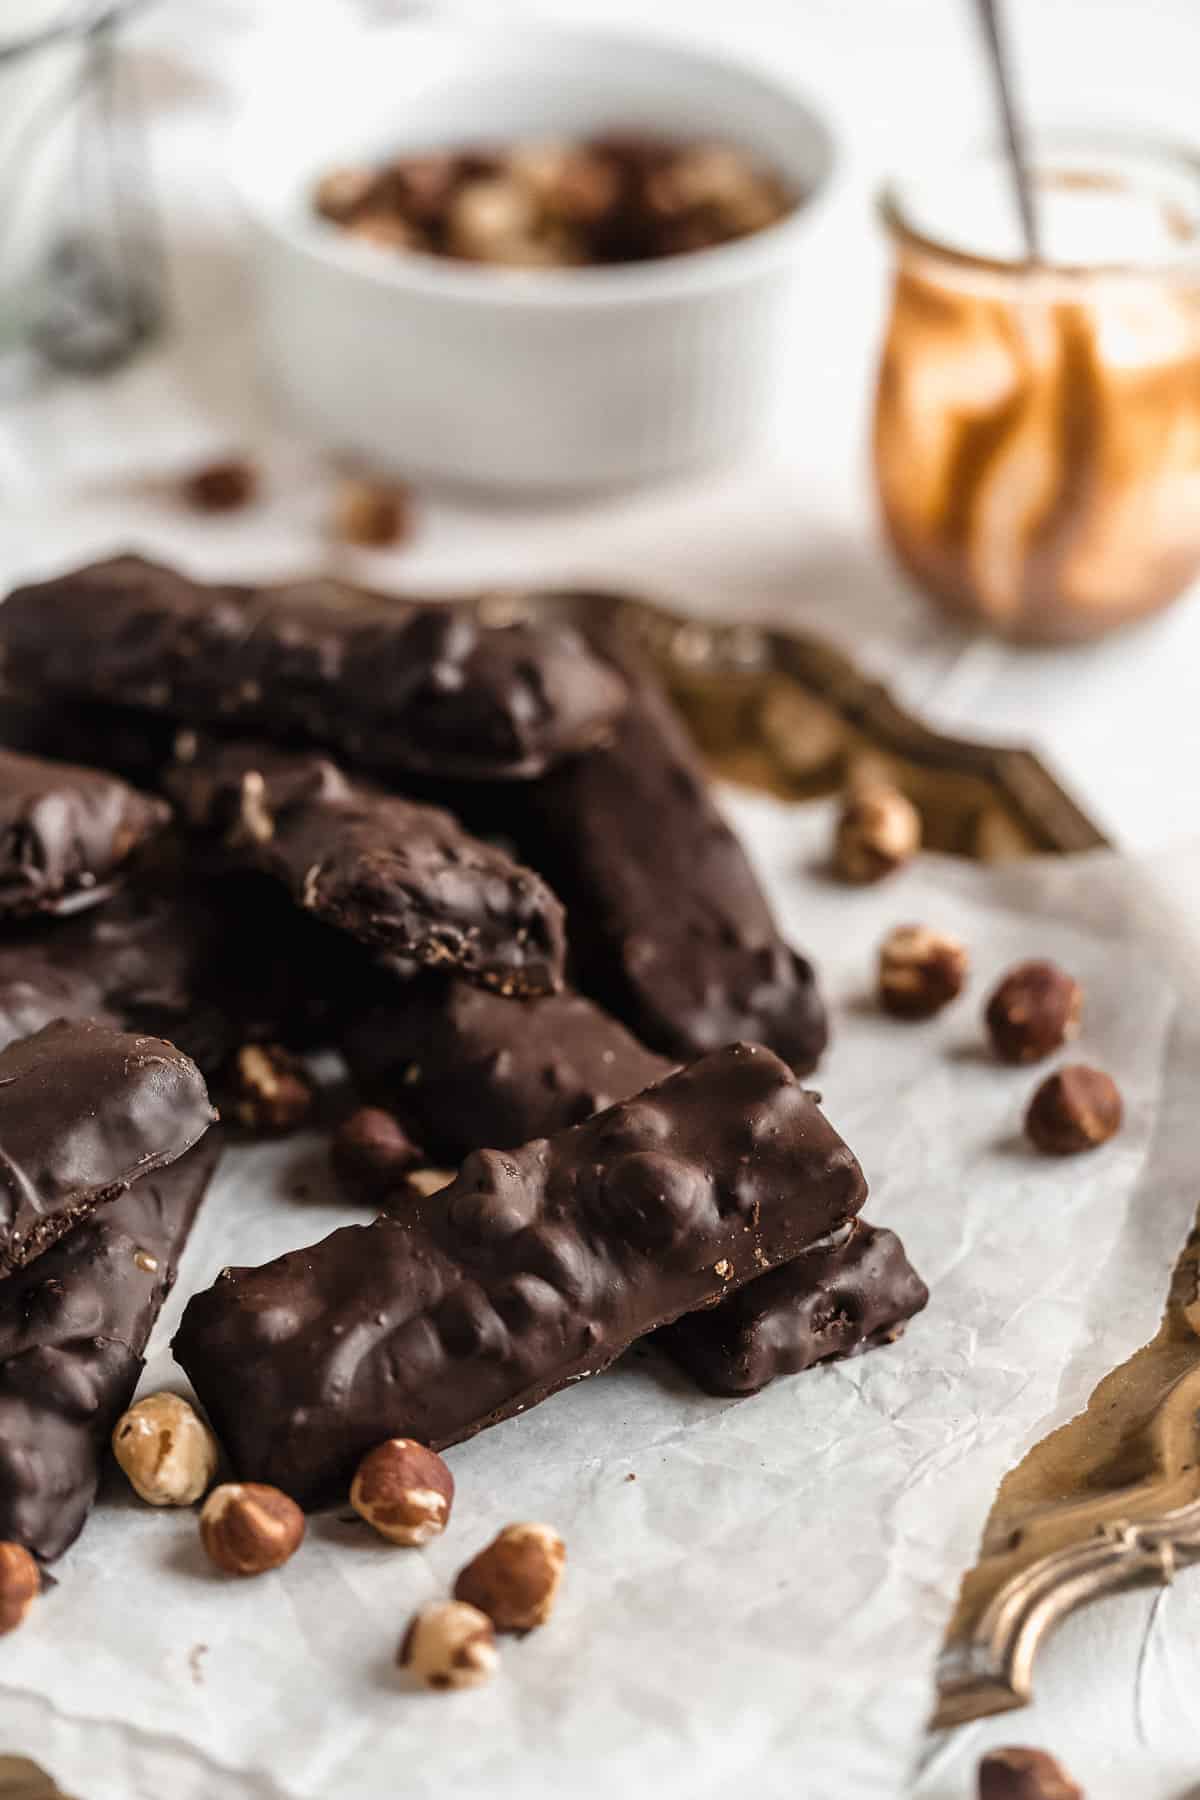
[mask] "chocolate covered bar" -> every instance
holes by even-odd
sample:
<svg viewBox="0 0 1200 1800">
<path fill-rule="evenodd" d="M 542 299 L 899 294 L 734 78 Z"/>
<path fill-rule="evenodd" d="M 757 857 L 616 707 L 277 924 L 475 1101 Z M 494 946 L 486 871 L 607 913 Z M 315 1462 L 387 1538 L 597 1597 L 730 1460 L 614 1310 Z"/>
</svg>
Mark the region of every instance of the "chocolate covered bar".
<svg viewBox="0 0 1200 1800">
<path fill-rule="evenodd" d="M 161 1039 L 125 1033 L 101 1022 L 59 1020 L 0 1051 L 0 1274 L 32 1260 L 102 1204 L 115 1198 L 138 1178 L 174 1162 L 204 1135 L 214 1116 L 200 1071 L 182 1052 Z"/>
<path fill-rule="evenodd" d="M 469 1157 L 452 1185 L 370 1225 L 342 1228 L 318 1244 L 255 1269 L 227 1269 L 187 1306 L 174 1346 L 240 1475 L 276 1484 L 307 1504 L 339 1493 L 363 1452 L 389 1436 L 411 1436 L 438 1449 L 460 1440 L 609 1365 L 633 1340 L 689 1311 L 716 1301 L 845 1223 L 862 1206 L 866 1186 L 856 1160 L 787 1066 L 762 1047 L 734 1045 L 566 1132 L 509 1152 L 483 1151 Z"/>
<path fill-rule="evenodd" d="M 466 607 L 416 603 L 318 581 L 268 588 L 204 585 L 135 556 L 121 556 L 14 592 L 0 611 L 0 676 L 15 692 L 50 690 L 147 709 L 189 724 L 230 728 L 280 741 L 316 743 L 370 767 L 487 780 L 535 777 L 566 755 L 603 741 L 628 702 L 625 682 L 568 626 L 525 624 L 488 628 Z"/>
<path fill-rule="evenodd" d="M 405 970 L 428 966 L 451 968 L 505 994 L 542 993 L 560 986 L 565 952 L 564 910 L 542 880 L 513 862 L 503 851 L 469 836 L 450 813 L 349 781 L 332 762 L 317 753 L 232 742 L 199 744 L 190 760 L 176 763 L 166 781 L 185 822 L 218 838 L 231 860 L 281 882 L 295 904 Z"/>
<path fill-rule="evenodd" d="M 0 1540 L 20 1542 L 44 1561 L 58 1557 L 78 1535 L 92 1503 L 111 1432 L 135 1391 L 150 1330 L 174 1281 L 177 1263 L 220 1150 L 216 1134 L 211 1134 L 168 1169 L 142 1176 L 118 1199 L 81 1224 L 30 1265 L 0 1281 Z"/>
<path fill-rule="evenodd" d="M 926 1306 L 929 1289 L 912 1268 L 897 1235 L 859 1220 L 829 1243 L 811 1246 L 790 1262 L 753 1281 L 715 1307 L 680 1318 L 657 1333 L 654 1341 L 708 1393 L 736 1397 L 756 1392 L 778 1376 L 801 1372 L 822 1361 L 847 1358 L 899 1337 L 907 1321 Z"/>
<path fill-rule="evenodd" d="M 614 1019 L 585 997 L 571 991 L 516 1003 L 457 980 L 430 975 L 393 992 L 346 1025 L 340 1043 L 362 1096 L 400 1116 L 433 1162 L 454 1166 L 479 1147 L 505 1149 L 560 1132 L 667 1076 L 672 1064 L 645 1049 Z"/>
<path fill-rule="evenodd" d="M 698 753 L 662 692 L 631 670 L 637 697 L 611 745 L 572 759 L 513 798 L 520 852 L 547 877 L 567 907 L 576 984 L 614 1012 L 646 1045 L 668 1057 L 687 1060 L 739 1039 L 766 1044 L 801 1073 L 814 1067 L 826 1043 L 826 1021 L 812 966 L 784 943 L 744 851 L 715 806 Z"/>
<path fill-rule="evenodd" d="M 163 799 L 140 793 L 115 776 L 101 771 L 0 749 L 0 919 L 70 912 L 107 896 L 127 859 L 167 823 L 171 811 Z"/>
</svg>

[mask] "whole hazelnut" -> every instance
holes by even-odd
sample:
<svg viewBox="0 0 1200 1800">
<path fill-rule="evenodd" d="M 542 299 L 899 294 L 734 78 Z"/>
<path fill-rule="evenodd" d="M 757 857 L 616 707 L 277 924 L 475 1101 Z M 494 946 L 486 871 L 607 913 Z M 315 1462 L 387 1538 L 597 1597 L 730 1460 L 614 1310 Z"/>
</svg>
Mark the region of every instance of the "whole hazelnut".
<svg viewBox="0 0 1200 1800">
<path fill-rule="evenodd" d="M 41 1588 L 41 1581 L 37 1563 L 26 1547 L 14 1542 L 0 1542 L 0 1636 L 12 1632 L 22 1624 Z"/>
<path fill-rule="evenodd" d="M 253 1576 L 281 1566 L 295 1553 L 305 1534 L 304 1514 L 292 1499 L 272 1486 L 254 1483 L 225 1483 L 212 1490 L 200 1513 L 199 1526 L 202 1543 L 211 1560 L 225 1572 L 240 1576 Z"/>
<path fill-rule="evenodd" d="M 900 791 L 880 782 L 853 788 L 845 797 L 836 829 L 833 857 L 833 871 L 845 882 L 860 885 L 876 882 L 905 865 L 916 853 L 921 843 L 921 821 L 917 810 Z"/>
<path fill-rule="evenodd" d="M 422 1546 L 445 1530 L 453 1503 L 454 1483 L 450 1470 L 439 1455 L 414 1440 L 394 1437 L 377 1446 L 360 1461 L 349 1494 L 352 1507 L 380 1534 L 394 1543 L 415 1547 Z"/>
<path fill-rule="evenodd" d="M 410 494 L 402 485 L 358 477 L 343 481 L 338 491 L 334 516 L 335 533 L 345 542 L 365 548 L 385 548 L 404 541 L 411 534 L 412 518 Z"/>
<path fill-rule="evenodd" d="M 1035 960 L 1016 966 L 1002 979 L 986 1005 L 985 1021 L 994 1051 L 1001 1060 L 1015 1064 L 1033 1063 L 1051 1054 L 1078 1033 L 1084 996 L 1079 985 L 1052 961 Z"/>
<path fill-rule="evenodd" d="M 1062 1068 L 1044 1080 L 1033 1095 L 1025 1117 L 1025 1133 L 1036 1148 L 1050 1155 L 1072 1155 L 1100 1147 L 1119 1131 L 1123 1117 L 1123 1104 L 1119 1090 L 1109 1074 L 1084 1065 L 1073 1065 Z"/>
<path fill-rule="evenodd" d="M 483 1685 L 492 1677 L 498 1664 L 494 1630 L 491 1619 L 471 1605 L 452 1601 L 430 1604 L 414 1615 L 399 1649 L 396 1663 L 424 1686 L 434 1690 L 464 1689 Z"/>
<path fill-rule="evenodd" d="M 194 510 L 206 512 L 230 511 L 242 508 L 254 498 L 258 488 L 258 475 L 253 465 L 244 458 L 227 458 L 197 469 L 184 479 L 182 488 L 183 498 Z"/>
<path fill-rule="evenodd" d="M 1082 1789 L 1067 1776 L 1057 1761 L 1044 1751 L 1020 1747 L 1005 1747 L 988 1752 L 980 1761 L 978 1773 L 978 1800 L 1084 1800 Z"/>
<path fill-rule="evenodd" d="M 556 1532 L 544 1523 L 515 1523 L 508 1526 L 459 1573 L 454 1589 L 455 1597 L 485 1612 L 499 1631 L 525 1632 L 545 1623 L 553 1609 L 566 1560 L 566 1547 Z"/>
<path fill-rule="evenodd" d="M 879 957 L 878 993 L 882 1007 L 896 1017 L 913 1020 L 927 1019 L 941 1010 L 961 993 L 968 970 L 968 956 L 964 945 L 955 938 L 924 926 L 907 925 L 894 928 L 883 941 Z"/>
<path fill-rule="evenodd" d="M 308 1122 L 315 1103 L 315 1091 L 303 1062 L 281 1046 L 251 1044 L 242 1047 L 237 1054 L 234 1067 L 235 1096 L 234 1109 L 239 1123 L 249 1131 L 280 1135 L 296 1130 Z"/>
<path fill-rule="evenodd" d="M 348 221 L 374 199 L 379 187 L 379 176 L 375 170 L 361 166 L 345 166 L 331 169 L 318 180 L 313 195 L 314 209 L 322 216 L 340 225 Z"/>
<path fill-rule="evenodd" d="M 413 1168 L 421 1162 L 423 1154 L 393 1114 L 381 1108 L 363 1106 L 345 1119 L 334 1134 L 331 1146 L 331 1158 L 335 1171 L 354 1195 L 374 1201 L 398 1186 Z"/>
<path fill-rule="evenodd" d="M 154 1506 L 189 1506 L 205 1494 L 215 1475 L 219 1454 L 214 1436 L 186 1400 L 170 1392 L 148 1395 L 124 1413 L 113 1431 L 112 1446 L 117 1461 L 139 1497 Z"/>
</svg>

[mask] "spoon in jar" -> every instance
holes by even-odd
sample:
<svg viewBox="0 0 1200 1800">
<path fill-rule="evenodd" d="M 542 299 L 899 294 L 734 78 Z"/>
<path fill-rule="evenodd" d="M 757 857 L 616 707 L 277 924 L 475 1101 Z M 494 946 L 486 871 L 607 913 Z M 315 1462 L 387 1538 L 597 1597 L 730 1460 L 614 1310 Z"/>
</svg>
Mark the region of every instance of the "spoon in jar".
<svg viewBox="0 0 1200 1800">
<path fill-rule="evenodd" d="M 1024 129 L 1016 106 L 1000 15 L 1000 0 L 975 0 L 985 39 L 995 95 L 1002 121 L 1007 155 L 1028 262 L 1035 263 L 1042 260 L 1034 193 L 1034 182 L 1030 166 Z"/>
</svg>

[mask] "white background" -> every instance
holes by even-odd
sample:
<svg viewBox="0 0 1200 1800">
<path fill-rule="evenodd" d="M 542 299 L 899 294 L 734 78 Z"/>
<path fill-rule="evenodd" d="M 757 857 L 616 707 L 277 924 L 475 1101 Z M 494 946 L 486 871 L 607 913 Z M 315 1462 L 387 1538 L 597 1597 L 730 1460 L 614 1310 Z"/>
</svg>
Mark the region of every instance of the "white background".
<svg viewBox="0 0 1200 1800">
<path fill-rule="evenodd" d="M 274 440 L 254 382 L 230 206 L 219 175 L 225 79 L 246 27 L 265 10 L 294 20 L 307 0 L 266 8 L 224 0 L 175 0 L 138 28 L 160 179 L 172 225 L 178 330 L 170 356 L 156 356 L 106 386 L 40 385 L 0 409 L 0 579 L 8 581 L 129 540 L 216 573 L 277 573 L 324 563 L 387 585 L 576 577 L 643 587 L 685 606 L 773 618 L 837 636 L 936 722 L 979 736 L 1031 742 L 1044 752 L 1101 823 L 1126 846 L 1152 849 L 1195 835 L 1200 816 L 1194 772 L 1200 762 L 1200 610 L 1192 601 L 1142 631 L 1088 651 L 1022 653 L 960 635 L 931 617 L 889 566 L 873 537 L 864 436 L 885 284 L 885 252 L 872 220 L 871 196 L 886 171 L 986 128 L 986 100 L 969 0 L 741 0 L 721 6 L 691 0 L 547 0 L 540 13 L 618 21 L 723 43 L 790 73 L 828 113 L 841 145 L 835 188 L 812 222 L 809 295 L 796 324 L 794 364 L 770 444 L 756 463 L 652 496 L 541 515 L 430 502 L 411 550 L 362 558 L 331 550 L 324 530 L 327 478 L 305 447 Z M 961 1733 L 936 1757 L 921 1794 L 961 1800 L 984 1741 L 1038 1741 L 1094 1763 L 1097 1744 L 1146 1749 L 1146 1780 L 1129 1800 L 1183 1800 L 1192 1789 L 1180 1771 L 1181 1720 L 1195 1719 L 1200 1633 L 1200 1574 L 1160 1596 L 1131 1595 L 1076 1618 L 1042 1659 L 1033 1711 Z M 1019 70 L 1037 118 L 1118 120 L 1199 137 L 1200 9 L 1192 0 L 1012 0 Z M 253 444 L 267 456 L 269 499 L 252 517 L 197 523 L 175 514 L 155 483 L 165 473 L 230 444 Z M 474 11 L 522 13 L 516 0 L 479 0 Z"/>
</svg>

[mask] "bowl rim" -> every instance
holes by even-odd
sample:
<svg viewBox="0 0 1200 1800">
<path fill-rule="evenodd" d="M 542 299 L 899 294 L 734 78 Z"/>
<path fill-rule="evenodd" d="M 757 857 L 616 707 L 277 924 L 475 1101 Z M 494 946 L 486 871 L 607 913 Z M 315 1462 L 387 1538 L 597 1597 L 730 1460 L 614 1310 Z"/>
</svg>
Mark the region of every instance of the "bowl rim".
<svg viewBox="0 0 1200 1800">
<path fill-rule="evenodd" d="M 402 256 L 358 240 L 316 217 L 295 216 L 264 201 L 245 172 L 254 167 L 248 142 L 270 115 L 270 101 L 251 99 L 235 117 L 227 175 L 243 217 L 264 234 L 326 271 L 335 270 L 383 291 L 484 307 L 559 309 L 631 306 L 702 294 L 743 283 L 768 270 L 791 262 L 814 210 L 827 195 L 838 160 L 838 142 L 824 113 L 799 89 L 734 53 L 683 43 L 665 33 L 548 20 L 522 22 L 521 46 L 532 62 L 558 44 L 592 45 L 642 53 L 649 49 L 685 65 L 744 82 L 788 106 L 813 142 L 815 166 L 810 186 L 798 206 L 773 224 L 729 243 L 646 262 L 570 269 L 502 269 L 422 255 Z M 387 32 L 438 40 L 486 40 L 503 34 L 496 27 L 458 16 L 432 20 L 427 15 L 382 28 Z M 360 52 L 378 41 L 382 31 L 342 32 L 341 45 Z"/>
</svg>

